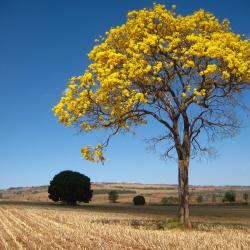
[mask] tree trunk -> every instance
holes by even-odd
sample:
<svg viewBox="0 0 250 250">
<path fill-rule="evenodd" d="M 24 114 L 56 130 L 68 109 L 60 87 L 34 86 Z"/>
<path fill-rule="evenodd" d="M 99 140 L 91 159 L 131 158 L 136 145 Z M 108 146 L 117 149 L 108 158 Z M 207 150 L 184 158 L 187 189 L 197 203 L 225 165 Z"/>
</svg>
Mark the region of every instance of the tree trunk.
<svg viewBox="0 0 250 250">
<path fill-rule="evenodd" d="M 183 160 L 179 160 L 178 165 L 178 182 L 179 186 L 178 187 L 179 203 L 179 207 L 178 216 L 181 223 L 185 225 L 184 226 L 188 228 L 192 228 L 192 226 L 189 215 L 189 190 L 188 179 L 189 159 L 187 158 Z"/>
</svg>

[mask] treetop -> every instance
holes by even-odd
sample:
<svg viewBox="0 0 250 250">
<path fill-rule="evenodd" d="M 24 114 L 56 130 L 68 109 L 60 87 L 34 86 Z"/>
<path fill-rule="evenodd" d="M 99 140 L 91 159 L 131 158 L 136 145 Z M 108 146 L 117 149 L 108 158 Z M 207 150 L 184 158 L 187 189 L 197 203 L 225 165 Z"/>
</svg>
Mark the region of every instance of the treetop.
<svg viewBox="0 0 250 250">
<path fill-rule="evenodd" d="M 53 109 L 60 122 L 67 126 L 75 124 L 83 131 L 87 132 L 97 129 L 108 129 L 112 131 L 111 135 L 117 134 L 120 130 L 129 131 L 134 125 L 147 124 L 147 117 L 151 116 L 157 120 L 170 131 L 171 136 L 176 140 L 174 123 L 181 117 L 184 124 L 187 117 L 189 126 L 189 135 L 193 138 L 199 134 L 199 130 L 208 126 L 220 127 L 222 123 L 232 127 L 235 120 L 230 112 L 232 101 L 250 82 L 250 43 L 248 39 L 238 34 L 233 33 L 229 26 L 230 22 L 226 19 L 220 22 L 213 14 L 201 9 L 188 16 L 177 15 L 173 10 L 177 6 L 172 6 L 172 10 L 167 10 L 163 4 L 154 4 L 153 8 L 130 11 L 125 24 L 110 29 L 104 36 L 97 40 L 96 44 L 88 56 L 91 61 L 88 67 L 82 75 L 72 77 L 64 94 L 60 101 Z M 94 162 L 104 161 L 102 150 L 109 142 L 109 136 L 106 142 L 95 147 L 87 146 L 81 149 L 84 158 Z"/>
</svg>

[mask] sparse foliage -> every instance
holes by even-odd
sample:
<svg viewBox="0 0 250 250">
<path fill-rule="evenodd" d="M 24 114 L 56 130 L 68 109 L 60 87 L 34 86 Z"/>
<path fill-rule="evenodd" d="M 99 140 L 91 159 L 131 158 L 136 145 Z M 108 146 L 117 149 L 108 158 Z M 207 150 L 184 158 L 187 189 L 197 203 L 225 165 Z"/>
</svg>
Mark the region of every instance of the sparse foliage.
<svg viewBox="0 0 250 250">
<path fill-rule="evenodd" d="M 111 190 L 108 195 L 109 200 L 114 203 L 116 202 L 119 197 L 119 195 L 117 191 L 113 190 Z"/>
<path fill-rule="evenodd" d="M 88 132 L 97 129 L 107 130 L 111 133 L 104 142 L 93 147 L 88 145 L 80 149 L 84 158 L 93 162 L 104 162 L 103 149 L 108 146 L 111 137 L 123 131 L 127 132 L 132 131 L 135 126 L 147 124 L 150 117 L 162 125 L 163 132 L 152 139 L 153 146 L 163 142 L 165 146 L 163 158 L 171 157 L 178 161 L 179 203 L 179 220 L 187 226 L 191 227 L 189 216 L 189 190 L 188 186 L 189 164 L 191 158 L 213 152 L 208 143 L 216 139 L 221 139 L 235 135 L 240 126 L 236 110 L 241 104 L 242 97 L 240 93 L 249 87 L 250 77 L 250 44 L 249 40 L 232 32 L 228 20 L 219 21 L 214 15 L 201 9 L 188 16 L 175 15 L 174 11 L 166 9 L 164 5 L 155 4 L 153 8 L 129 12 L 127 22 L 108 31 L 88 55 L 91 63 L 82 75 L 71 78 L 67 90 L 58 104 L 53 108 L 60 122 L 67 126 L 74 124 L 82 131 Z M 206 136 L 209 142 L 203 140 Z"/>
<path fill-rule="evenodd" d="M 214 195 L 216 194 L 212 195 L 212 202 L 215 203 L 216 201 L 216 195 Z"/>
<path fill-rule="evenodd" d="M 167 197 L 163 197 L 161 200 L 161 203 L 164 205 L 173 204 L 177 204 L 178 202 L 178 198 L 176 197 L 171 196 Z"/>
<path fill-rule="evenodd" d="M 249 194 L 247 193 L 243 193 L 243 200 L 246 202 L 244 203 L 248 203 Z"/>
<path fill-rule="evenodd" d="M 229 203 L 234 202 L 236 201 L 236 193 L 235 192 L 231 190 L 232 191 L 228 191 L 224 194 L 223 201 L 224 202 L 231 202 Z"/>
<path fill-rule="evenodd" d="M 92 192 L 91 187 L 90 178 L 78 172 L 75 172 L 67 170 L 68 171 L 63 171 L 56 175 L 54 177 L 51 181 L 48 190 L 50 200 L 51 199 L 54 201 L 62 201 L 73 205 L 77 203 L 78 202 L 83 202 L 87 203 L 91 200 L 92 196 Z"/>
<path fill-rule="evenodd" d="M 197 203 L 202 203 L 203 201 L 203 196 L 201 195 L 199 195 L 196 200 L 197 200 Z"/>
</svg>

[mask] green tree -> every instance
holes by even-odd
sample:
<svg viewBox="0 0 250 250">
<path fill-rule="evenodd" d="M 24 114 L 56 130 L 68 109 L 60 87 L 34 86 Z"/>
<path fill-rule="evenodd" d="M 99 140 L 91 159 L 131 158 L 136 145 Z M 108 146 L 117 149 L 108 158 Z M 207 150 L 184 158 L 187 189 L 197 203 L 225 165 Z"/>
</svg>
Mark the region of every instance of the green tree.
<svg viewBox="0 0 250 250">
<path fill-rule="evenodd" d="M 119 197 L 119 195 L 117 191 L 113 190 L 109 192 L 108 197 L 111 202 L 115 203 Z"/>
<path fill-rule="evenodd" d="M 250 78 L 250 44 L 249 40 L 231 31 L 228 20 L 220 21 L 211 13 L 200 10 L 186 16 L 177 15 L 174 11 L 166 9 L 164 5 L 157 4 L 152 8 L 129 12 L 126 23 L 111 29 L 106 33 L 89 54 L 90 64 L 83 74 L 71 78 L 67 90 L 61 100 L 54 108 L 54 112 L 65 126 L 76 125 L 83 131 L 88 132 L 102 129 L 110 132 L 106 140 L 93 147 L 88 145 L 80 149 L 84 158 L 93 162 L 104 162 L 103 150 L 108 146 L 111 137 L 122 132 L 133 132 L 134 126 L 150 124 L 149 119 L 153 119 L 161 125 L 162 129 L 151 141 L 154 147 L 162 142 L 164 146 L 163 158 L 171 157 L 176 159 L 178 163 L 179 206 L 178 213 L 179 221 L 191 228 L 189 213 L 189 169 L 190 159 L 205 153 L 211 154 L 214 150 L 204 139 L 207 135 L 208 142 L 227 137 L 234 136 L 240 127 L 237 117 L 239 105 L 242 99 L 240 93 L 249 86 Z"/>
<path fill-rule="evenodd" d="M 199 195 L 196 200 L 197 200 L 197 203 L 202 203 L 203 201 L 203 196 L 201 195 Z"/>
<path fill-rule="evenodd" d="M 234 202 L 236 201 L 236 193 L 235 192 L 231 190 L 232 191 L 227 191 L 224 195 L 223 202 L 231 202 L 229 203 Z"/>
<path fill-rule="evenodd" d="M 144 196 L 140 195 L 138 195 L 134 197 L 133 200 L 134 205 L 145 205 L 145 200 Z"/>
<path fill-rule="evenodd" d="M 65 170 L 67 171 L 63 171 L 56 175 L 54 177 L 51 181 L 48 190 L 49 195 L 49 199 L 51 199 L 56 202 L 58 201 L 62 201 L 68 203 L 66 204 L 74 205 L 78 202 L 83 202 L 87 203 L 91 200 L 92 196 L 92 192 L 91 187 L 90 178 L 80 173 L 71 171 L 69 170 Z"/>
<path fill-rule="evenodd" d="M 246 202 L 244 203 L 248 203 L 249 194 L 247 193 L 243 193 L 243 200 Z"/>
<path fill-rule="evenodd" d="M 177 204 L 178 202 L 178 198 L 176 197 L 171 196 L 167 197 L 163 197 L 161 200 L 161 203 L 165 205 L 170 204 Z"/>
<path fill-rule="evenodd" d="M 212 202 L 215 203 L 216 201 L 216 195 L 214 193 L 212 196 Z"/>
</svg>

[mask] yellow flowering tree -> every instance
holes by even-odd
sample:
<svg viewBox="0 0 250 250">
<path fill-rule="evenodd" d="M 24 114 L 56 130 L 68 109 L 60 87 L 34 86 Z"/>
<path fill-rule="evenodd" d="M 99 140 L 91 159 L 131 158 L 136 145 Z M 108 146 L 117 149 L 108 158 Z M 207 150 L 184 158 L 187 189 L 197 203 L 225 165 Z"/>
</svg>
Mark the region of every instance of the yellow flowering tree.
<svg viewBox="0 0 250 250">
<path fill-rule="evenodd" d="M 149 116 L 159 122 L 167 132 L 155 138 L 154 143 L 168 141 L 168 146 L 165 152 L 165 156 L 176 157 L 178 161 L 179 193 L 179 220 L 188 227 L 191 227 L 189 216 L 189 202 L 188 173 L 190 159 L 200 152 L 208 151 L 207 147 L 201 145 L 200 135 L 204 134 L 213 139 L 218 136 L 224 137 L 233 135 L 240 126 L 234 111 L 241 92 L 249 86 L 250 78 L 250 44 L 249 40 L 231 32 L 228 20 L 219 21 L 213 14 L 200 10 L 188 16 L 176 15 L 174 11 L 166 9 L 164 5 L 155 4 L 152 8 L 129 12 L 126 23 L 110 29 L 97 43 L 93 49 L 88 55 L 91 62 L 85 72 L 80 76 L 72 77 L 64 94 L 60 101 L 53 109 L 60 122 L 67 126 L 74 124 L 78 126 L 81 130 L 87 132 L 99 129 L 109 130 L 109 135 L 106 141 L 93 147 L 89 145 L 81 149 L 82 154 L 85 159 L 95 162 L 104 162 L 103 149 L 108 145 L 110 137 L 121 131 L 130 131 L 133 126 L 146 125 Z"/>
</svg>

